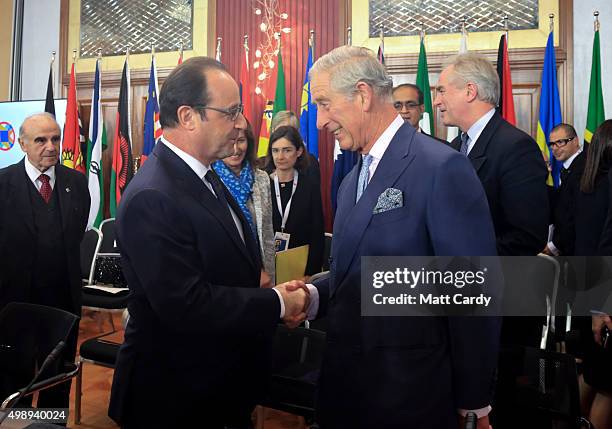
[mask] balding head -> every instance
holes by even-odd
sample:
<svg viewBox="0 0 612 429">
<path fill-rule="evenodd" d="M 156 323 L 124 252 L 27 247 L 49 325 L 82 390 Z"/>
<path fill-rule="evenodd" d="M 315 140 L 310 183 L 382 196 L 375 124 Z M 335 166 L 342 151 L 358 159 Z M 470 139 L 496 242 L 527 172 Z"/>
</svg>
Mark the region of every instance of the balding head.
<svg viewBox="0 0 612 429">
<path fill-rule="evenodd" d="M 59 156 L 61 137 L 61 130 L 53 115 L 46 113 L 37 113 L 27 117 L 23 122 L 19 130 L 19 143 L 22 150 L 26 155 L 30 163 L 42 173 L 58 162 Z"/>
</svg>

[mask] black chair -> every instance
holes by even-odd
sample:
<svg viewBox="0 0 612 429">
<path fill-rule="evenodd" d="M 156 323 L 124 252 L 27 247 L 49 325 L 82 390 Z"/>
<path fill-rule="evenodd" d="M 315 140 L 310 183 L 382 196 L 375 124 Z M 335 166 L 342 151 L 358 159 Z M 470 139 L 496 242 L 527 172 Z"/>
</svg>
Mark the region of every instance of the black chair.
<svg viewBox="0 0 612 429">
<path fill-rule="evenodd" d="M 129 297 L 129 291 L 127 288 L 127 283 L 122 273 L 120 255 L 116 253 L 107 254 L 101 253 L 97 253 L 94 263 L 92 284 L 83 287 L 82 292 L 82 308 L 109 314 L 109 320 L 112 327 L 112 333 L 116 330 L 114 324 L 113 317 L 113 313 L 121 313 L 126 309 Z M 107 289 L 100 289 L 101 286 Z"/>
<path fill-rule="evenodd" d="M 47 357 L 60 341 L 68 342 L 69 338 L 77 326 L 78 317 L 71 313 L 58 309 L 39 305 L 24 303 L 9 303 L 0 313 L 0 386 L 1 398 L 8 395 L 0 407 L 2 409 L 13 406 L 22 392 L 25 397 L 59 384 L 66 382 L 76 375 L 80 365 L 73 362 L 65 362 L 59 359 L 49 365 L 39 376 L 36 382 L 25 391 L 25 387 L 34 377 L 36 368 L 40 367 Z M 14 391 L 14 385 L 23 385 L 18 391 Z"/>
<path fill-rule="evenodd" d="M 331 244 L 332 242 L 332 237 L 333 237 L 331 233 L 325 233 L 325 234 L 325 235 L 323 261 L 322 271 L 328 271 L 330 268 Z"/>
<path fill-rule="evenodd" d="M 554 427 L 562 422 L 568 427 L 575 428 L 591 427 L 590 422 L 581 416 L 576 364 L 574 356 L 530 347 L 510 346 L 502 346 L 500 354 L 497 389 L 492 411 L 496 419 L 493 425 L 499 428 L 530 427 Z"/>
<path fill-rule="evenodd" d="M 93 284 L 94 269 L 95 265 L 94 262 L 100 248 L 102 240 L 102 233 L 96 228 L 92 228 L 87 230 L 84 235 L 80 245 L 80 258 L 81 274 L 84 285 L 89 285 Z"/>
<path fill-rule="evenodd" d="M 119 251 L 116 240 L 115 223 L 115 218 L 110 218 L 101 222 L 100 227 L 101 232 L 103 237 L 101 246 L 100 251 L 102 253 L 118 253 Z"/>
<path fill-rule="evenodd" d="M 80 347 L 78 360 L 80 368 L 76 376 L 75 397 L 75 424 L 80 424 L 81 418 L 81 412 L 83 365 L 85 362 L 109 368 L 115 368 L 118 352 L 121 344 L 108 340 L 109 333 L 103 335 L 89 339 L 83 342 Z"/>
<path fill-rule="evenodd" d="M 259 405 L 303 416 L 308 426 L 314 423 L 315 390 L 318 381 L 319 371 L 325 346 L 325 333 L 314 329 L 298 328 L 291 330 L 279 324 L 274 338 L 273 351 L 272 374 L 271 382 L 265 398 Z"/>
</svg>

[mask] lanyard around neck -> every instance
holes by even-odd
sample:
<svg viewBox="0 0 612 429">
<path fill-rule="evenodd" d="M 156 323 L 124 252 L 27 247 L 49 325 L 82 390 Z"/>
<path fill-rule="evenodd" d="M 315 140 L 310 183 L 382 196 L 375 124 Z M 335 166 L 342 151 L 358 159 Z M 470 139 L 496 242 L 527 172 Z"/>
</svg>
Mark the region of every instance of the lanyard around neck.
<svg viewBox="0 0 612 429">
<path fill-rule="evenodd" d="M 280 192 L 280 188 L 278 176 L 274 172 L 274 184 L 277 204 L 278 210 L 281 216 L 282 221 L 281 226 L 281 232 L 284 232 L 285 226 L 289 215 L 292 198 L 296 190 L 298 183 L 298 177 L 299 175 L 297 170 L 294 170 L 293 184 L 292 189 L 291 195 L 288 201 L 284 211 L 283 212 Z"/>
</svg>

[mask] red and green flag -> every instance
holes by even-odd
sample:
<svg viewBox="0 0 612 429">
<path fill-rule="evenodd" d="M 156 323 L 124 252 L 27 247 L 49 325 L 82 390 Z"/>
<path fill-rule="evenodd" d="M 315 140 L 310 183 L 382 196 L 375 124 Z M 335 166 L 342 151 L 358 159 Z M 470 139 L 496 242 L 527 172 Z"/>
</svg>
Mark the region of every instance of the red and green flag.
<svg viewBox="0 0 612 429">
<path fill-rule="evenodd" d="M 115 217 L 123 193 L 128 184 L 133 176 L 133 165 L 130 129 L 130 117 L 129 106 L 130 100 L 129 93 L 130 87 L 129 80 L 129 65 L 126 58 L 123 69 L 119 97 L 118 110 L 116 118 L 111 175 L 110 182 L 110 211 L 111 217 Z"/>
<path fill-rule="evenodd" d="M 587 120 L 584 138 L 587 143 L 590 143 L 593 135 L 598 126 L 605 120 L 605 116 L 603 99 L 602 84 L 599 29 L 597 29 L 594 35 L 592 60 L 590 84 L 588 107 Z"/>
</svg>

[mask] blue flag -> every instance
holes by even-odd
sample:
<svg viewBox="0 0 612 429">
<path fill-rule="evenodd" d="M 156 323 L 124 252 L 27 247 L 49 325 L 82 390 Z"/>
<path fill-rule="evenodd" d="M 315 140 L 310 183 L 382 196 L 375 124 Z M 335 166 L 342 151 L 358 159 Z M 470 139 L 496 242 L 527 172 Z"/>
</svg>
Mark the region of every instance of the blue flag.
<svg viewBox="0 0 612 429">
<path fill-rule="evenodd" d="M 332 179 L 331 190 L 331 200 L 333 213 L 335 213 L 337 206 L 337 194 L 341 183 L 345 176 L 349 174 L 350 172 L 357 163 L 359 154 L 356 152 L 341 150 L 338 141 L 336 141 L 334 151 L 334 162 Z"/>
<path fill-rule="evenodd" d="M 556 160 L 547 144 L 549 140 L 549 136 L 551 131 L 554 127 L 562 122 L 562 118 L 556 72 L 556 62 L 553 39 L 553 32 L 550 32 L 546 46 L 541 85 L 540 106 L 536 140 L 544 158 L 548 160 L 551 173 L 547 182 L 551 186 L 558 187 L 560 183 L 560 173 L 563 163 Z"/>
<path fill-rule="evenodd" d="M 142 159 L 143 163 L 152 151 L 158 139 L 161 137 L 162 133 L 161 127 L 159 121 L 159 111 L 158 92 L 157 73 L 156 69 L 155 58 L 152 58 L 150 71 L 150 75 L 147 100 L 145 110 Z"/>
<path fill-rule="evenodd" d="M 309 47 L 307 65 L 302 94 L 301 104 L 300 127 L 300 132 L 305 143 L 308 151 L 318 159 L 319 158 L 318 141 L 318 131 L 316 123 L 317 117 L 317 106 L 312 102 L 310 88 L 309 72 L 313 64 L 313 57 L 312 46 Z"/>
</svg>

